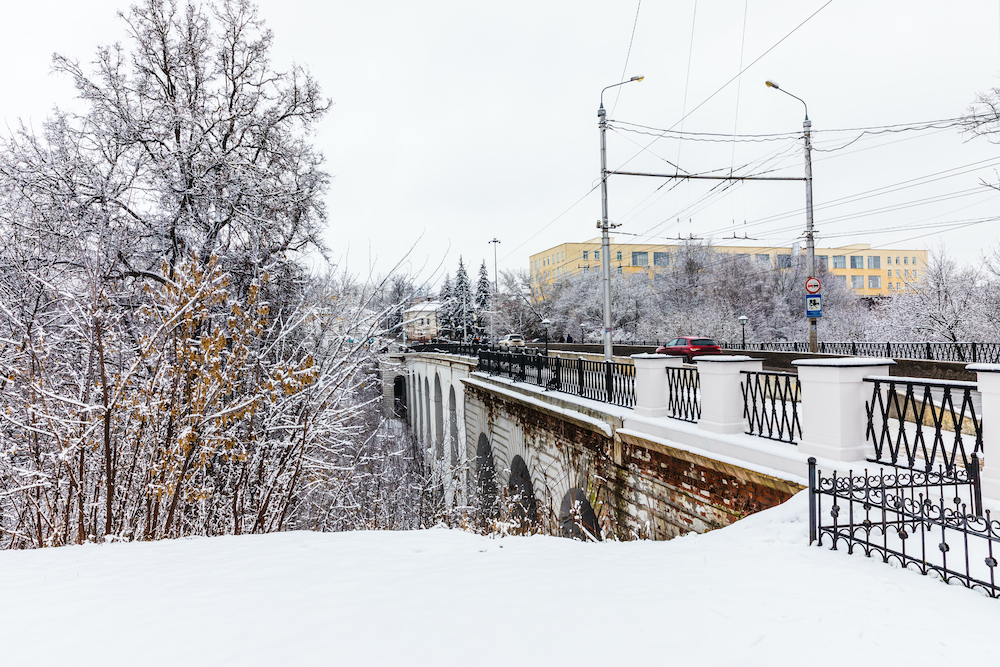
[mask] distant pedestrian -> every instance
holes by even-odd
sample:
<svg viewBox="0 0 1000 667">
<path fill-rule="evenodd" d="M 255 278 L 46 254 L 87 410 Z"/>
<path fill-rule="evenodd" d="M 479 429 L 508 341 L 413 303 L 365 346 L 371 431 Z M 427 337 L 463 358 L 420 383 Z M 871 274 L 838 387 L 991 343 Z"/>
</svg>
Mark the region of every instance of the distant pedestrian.
<svg viewBox="0 0 1000 667">
<path fill-rule="evenodd" d="M 573 339 L 571 335 L 567 335 L 566 340 L 567 343 L 573 343 Z"/>
</svg>

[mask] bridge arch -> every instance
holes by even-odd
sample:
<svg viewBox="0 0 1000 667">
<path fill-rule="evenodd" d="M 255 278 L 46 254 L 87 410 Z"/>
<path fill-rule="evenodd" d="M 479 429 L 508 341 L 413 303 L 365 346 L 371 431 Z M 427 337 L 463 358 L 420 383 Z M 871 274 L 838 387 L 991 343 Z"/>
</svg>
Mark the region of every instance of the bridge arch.
<svg viewBox="0 0 1000 667">
<path fill-rule="evenodd" d="M 459 445 L 456 397 L 455 386 L 451 385 L 449 390 L 448 411 L 448 419 L 449 423 L 448 436 L 450 455 L 450 461 L 452 468 L 458 467 L 459 461 Z"/>
<path fill-rule="evenodd" d="M 558 517 L 560 531 L 563 536 L 583 540 L 594 538 L 598 540 L 602 539 L 601 533 L 596 515 L 585 493 L 579 488 L 568 489 L 562 500 Z"/>
<path fill-rule="evenodd" d="M 495 462 L 491 445 L 487 436 L 481 432 L 477 443 L 476 466 L 476 477 L 477 495 L 481 512 L 484 519 L 492 519 L 498 516 L 499 504 L 498 487 L 496 477 Z"/>
<path fill-rule="evenodd" d="M 428 379 L 425 376 L 423 380 L 424 398 L 424 427 L 422 435 L 424 445 L 429 447 L 432 443 L 431 436 L 431 404 L 430 387 Z"/>
<path fill-rule="evenodd" d="M 393 408 L 395 416 L 405 421 L 407 418 L 407 378 L 402 375 L 396 375 L 393 381 L 393 393 L 394 401 Z"/>
<path fill-rule="evenodd" d="M 439 461 L 444 459 L 444 435 L 443 404 L 441 381 L 439 373 L 434 373 L 434 410 L 433 433 L 435 448 L 435 459 Z"/>
<path fill-rule="evenodd" d="M 513 502 L 512 509 L 514 516 L 521 520 L 527 520 L 533 523 L 538 521 L 537 505 L 530 473 L 526 463 L 520 455 L 515 455 L 511 462 L 508 484 L 509 496 Z"/>
</svg>

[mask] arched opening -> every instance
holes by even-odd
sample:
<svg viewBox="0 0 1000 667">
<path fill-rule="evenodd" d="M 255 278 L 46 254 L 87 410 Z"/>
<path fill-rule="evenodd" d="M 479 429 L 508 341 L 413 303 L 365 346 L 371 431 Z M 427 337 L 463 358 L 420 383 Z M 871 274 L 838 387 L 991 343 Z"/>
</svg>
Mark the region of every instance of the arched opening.
<svg viewBox="0 0 1000 667">
<path fill-rule="evenodd" d="M 448 433 L 451 464 L 453 468 L 457 467 L 459 463 L 459 444 L 456 399 L 455 387 L 451 385 L 449 393 L 449 429 Z"/>
<path fill-rule="evenodd" d="M 561 504 L 558 518 L 561 534 L 565 537 L 583 540 L 595 539 L 602 540 L 601 533 L 596 515 L 584 492 L 578 488 L 572 488 L 565 494 Z"/>
<path fill-rule="evenodd" d="M 434 432 L 435 454 L 436 461 L 444 459 L 444 428 L 442 391 L 440 378 L 439 374 L 435 373 L 434 382 Z"/>
<path fill-rule="evenodd" d="M 494 458 L 491 446 L 486 435 L 482 432 L 478 439 L 477 447 L 476 464 L 477 495 L 479 500 L 480 508 L 484 520 L 496 518 L 499 514 L 498 491 Z"/>
<path fill-rule="evenodd" d="M 418 442 L 422 436 L 423 414 L 423 393 L 420 375 L 415 375 L 414 379 L 415 385 L 415 409 L 414 432 L 415 438 Z"/>
<path fill-rule="evenodd" d="M 396 417 L 405 420 L 407 417 L 406 380 L 402 375 L 394 377 L 393 388 L 394 404 L 393 402 L 394 413 Z"/>
<path fill-rule="evenodd" d="M 424 398 L 424 405 L 422 406 L 424 411 L 423 438 L 423 445 L 428 446 L 432 443 L 431 436 L 431 405 L 430 388 L 428 379 L 424 378 L 423 384 Z"/>
<path fill-rule="evenodd" d="M 537 523 L 537 503 L 533 491 L 530 473 L 526 464 L 521 456 L 517 454 L 512 461 L 508 484 L 509 497 L 512 502 L 512 515 L 521 521 L 526 520 Z"/>
</svg>

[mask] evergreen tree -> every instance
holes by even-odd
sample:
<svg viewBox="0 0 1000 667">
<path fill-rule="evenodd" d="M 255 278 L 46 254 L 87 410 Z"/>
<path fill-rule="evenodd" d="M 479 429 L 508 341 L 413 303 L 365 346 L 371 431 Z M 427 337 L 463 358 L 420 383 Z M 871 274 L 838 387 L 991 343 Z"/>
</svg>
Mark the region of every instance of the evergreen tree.
<svg viewBox="0 0 1000 667">
<path fill-rule="evenodd" d="M 487 311 L 491 310 L 492 285 L 489 279 L 485 259 L 481 265 L 479 272 L 479 277 L 476 288 L 475 303 L 476 307 L 477 335 L 481 337 L 485 335 L 488 322 L 489 315 Z"/>
<path fill-rule="evenodd" d="M 455 326 L 455 322 L 454 291 L 449 274 L 446 273 L 438 298 L 440 306 L 437 312 L 437 320 L 440 331 L 442 337 L 448 338 L 452 338 Z"/>
<path fill-rule="evenodd" d="M 468 339 L 469 334 L 473 332 L 475 325 L 475 310 L 469 277 L 466 271 L 462 257 L 460 257 L 453 290 L 454 300 L 454 322 L 456 334 L 461 336 L 463 341 Z"/>
</svg>

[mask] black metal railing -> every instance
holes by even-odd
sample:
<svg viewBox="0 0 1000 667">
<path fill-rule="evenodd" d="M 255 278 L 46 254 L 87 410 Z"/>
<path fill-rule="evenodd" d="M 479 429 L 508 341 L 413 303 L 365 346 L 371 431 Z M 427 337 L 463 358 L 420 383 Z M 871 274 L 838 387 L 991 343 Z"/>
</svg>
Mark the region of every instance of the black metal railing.
<svg viewBox="0 0 1000 667">
<path fill-rule="evenodd" d="M 980 401 L 975 382 L 937 381 L 918 378 L 875 376 L 864 379 L 873 385 L 871 400 L 866 402 L 867 418 L 866 439 L 873 443 L 874 452 L 873 462 L 927 471 L 940 467 L 957 481 L 967 481 L 978 486 L 979 459 L 983 451 L 982 425 L 975 405 Z"/>
<path fill-rule="evenodd" d="M 851 356 L 884 357 L 890 358 L 975 363 L 1000 363 L 1000 343 L 962 342 L 911 342 L 832 341 L 818 343 L 818 353 Z M 723 348 L 732 349 L 805 353 L 809 352 L 808 342 L 790 341 L 758 342 L 721 344 Z"/>
<path fill-rule="evenodd" d="M 697 368 L 679 367 L 668 367 L 666 370 L 668 382 L 668 406 L 669 416 L 677 419 L 695 423 L 700 419 L 701 411 L 700 379 Z"/>
<path fill-rule="evenodd" d="M 816 468 L 816 459 L 809 458 L 809 538 L 819 546 L 828 538 L 832 550 L 845 545 L 849 554 L 858 549 L 865 555 L 934 576 L 947 583 L 959 583 L 995 598 L 1000 596 L 1000 587 L 996 582 L 997 555 L 1000 550 L 1000 521 L 992 520 L 988 510 L 983 514 L 976 488 L 970 481 L 958 481 L 942 467 L 935 472 L 911 470 L 855 475 L 851 470 L 846 477 L 835 474 L 825 478 Z"/>
<path fill-rule="evenodd" d="M 427 343 L 411 345 L 404 350 L 410 352 L 422 353 L 424 352 L 453 354 L 473 357 L 478 356 L 480 350 L 499 349 L 489 344 L 481 343 L 458 343 L 451 342 L 447 343 Z"/>
<path fill-rule="evenodd" d="M 798 377 L 795 373 L 742 371 L 741 388 L 744 401 L 744 414 L 748 427 L 746 433 L 793 444 L 803 436 L 798 412 L 801 399 L 801 391 Z"/>
<path fill-rule="evenodd" d="M 526 382 L 550 389 L 574 394 L 587 398 L 625 407 L 632 407 L 635 403 L 635 366 L 627 363 L 567 359 L 531 353 L 505 352 L 484 349 L 479 352 L 478 370 L 522 382 Z"/>
</svg>

